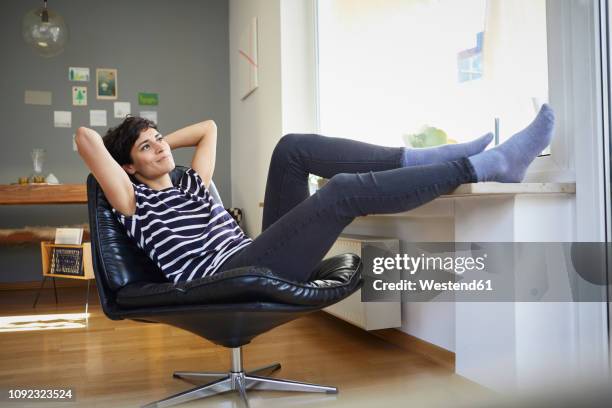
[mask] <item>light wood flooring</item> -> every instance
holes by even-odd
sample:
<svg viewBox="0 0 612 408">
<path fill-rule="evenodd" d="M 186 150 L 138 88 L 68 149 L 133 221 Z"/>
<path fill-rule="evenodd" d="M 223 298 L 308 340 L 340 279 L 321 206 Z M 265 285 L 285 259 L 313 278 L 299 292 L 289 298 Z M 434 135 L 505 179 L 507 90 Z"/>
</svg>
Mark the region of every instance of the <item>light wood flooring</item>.
<svg viewBox="0 0 612 408">
<path fill-rule="evenodd" d="M 102 313 L 94 288 L 90 301 L 90 316 L 87 328 L 0 333 L 0 389 L 4 394 L 8 388 L 73 388 L 76 393 L 76 402 L 69 404 L 45 403 L 9 404 L 3 395 L 0 406 L 68 407 L 135 407 L 193 387 L 190 383 L 172 377 L 172 371 L 228 371 L 230 362 L 228 351 L 190 333 L 166 325 L 110 320 Z M 261 391 L 249 391 L 250 407 L 373 407 L 401 406 L 412 407 L 470 407 L 493 396 L 490 392 L 454 374 L 450 370 L 419 354 L 398 347 L 322 312 L 317 312 L 288 323 L 258 337 L 243 349 L 246 370 L 279 361 L 283 367 L 271 376 L 338 387 L 340 392 L 335 395 Z M 0 291 L 0 316 L 66 313 L 84 312 L 84 288 L 59 288 L 59 306 L 55 305 L 52 289 L 43 291 L 37 309 L 32 309 L 35 290 Z M 185 407 L 240 407 L 236 393 L 225 394 L 181 405 Z"/>
</svg>

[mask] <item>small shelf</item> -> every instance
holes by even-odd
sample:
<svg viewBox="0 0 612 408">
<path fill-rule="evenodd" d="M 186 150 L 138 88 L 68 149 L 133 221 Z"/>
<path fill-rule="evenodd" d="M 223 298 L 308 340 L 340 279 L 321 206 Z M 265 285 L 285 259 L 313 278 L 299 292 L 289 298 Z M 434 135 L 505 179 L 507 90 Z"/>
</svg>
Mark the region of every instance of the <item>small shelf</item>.
<svg viewBox="0 0 612 408">
<path fill-rule="evenodd" d="M 90 242 L 85 242 L 80 245 L 56 244 L 44 240 L 41 244 L 42 270 L 42 276 L 58 278 L 64 278 L 84 280 L 88 280 L 95 279 L 93 268 L 91 252 L 91 246 Z M 50 273 L 51 261 L 52 252 L 53 248 L 82 248 L 83 259 L 82 263 L 84 271 L 84 275 L 80 276 L 75 275 L 55 274 Z"/>
<path fill-rule="evenodd" d="M 60 184 L 56 185 L 46 184 L 8 185 L 0 185 L 0 205 L 22 205 L 45 204 L 87 204 L 87 192 L 85 184 Z"/>
</svg>

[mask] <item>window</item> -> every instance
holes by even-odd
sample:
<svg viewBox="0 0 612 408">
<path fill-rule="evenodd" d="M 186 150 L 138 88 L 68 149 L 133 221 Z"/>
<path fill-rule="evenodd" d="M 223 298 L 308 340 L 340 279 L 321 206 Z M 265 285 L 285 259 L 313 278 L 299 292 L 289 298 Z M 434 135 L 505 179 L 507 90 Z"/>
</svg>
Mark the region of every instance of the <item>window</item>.
<svg viewBox="0 0 612 408">
<path fill-rule="evenodd" d="M 432 128 L 442 130 L 448 143 L 468 141 L 494 130 L 497 117 L 500 143 L 531 122 L 542 103 L 549 99 L 546 9 L 546 0 L 394 0 L 378 1 L 324 0 L 317 3 L 318 43 L 319 116 L 321 133 L 391 146 L 425 146 L 444 143 L 440 138 L 427 136 L 442 134 Z"/>
</svg>

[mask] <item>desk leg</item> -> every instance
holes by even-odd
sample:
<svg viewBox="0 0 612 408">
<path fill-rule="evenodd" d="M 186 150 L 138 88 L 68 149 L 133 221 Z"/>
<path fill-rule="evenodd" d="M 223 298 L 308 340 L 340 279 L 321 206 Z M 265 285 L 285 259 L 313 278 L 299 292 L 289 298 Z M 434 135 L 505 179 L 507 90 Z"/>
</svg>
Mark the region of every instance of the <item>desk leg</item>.
<svg viewBox="0 0 612 408">
<path fill-rule="evenodd" d="M 33 308 L 35 308 L 37 304 L 40 294 L 40 293 L 42 290 L 47 277 L 45 276 L 44 276 L 40 287 L 37 293 L 35 300 L 33 304 Z"/>
<path fill-rule="evenodd" d="M 58 304 L 58 299 L 56 286 L 55 277 L 52 278 L 53 282 L 54 292 L 55 297 L 56 305 Z"/>
</svg>

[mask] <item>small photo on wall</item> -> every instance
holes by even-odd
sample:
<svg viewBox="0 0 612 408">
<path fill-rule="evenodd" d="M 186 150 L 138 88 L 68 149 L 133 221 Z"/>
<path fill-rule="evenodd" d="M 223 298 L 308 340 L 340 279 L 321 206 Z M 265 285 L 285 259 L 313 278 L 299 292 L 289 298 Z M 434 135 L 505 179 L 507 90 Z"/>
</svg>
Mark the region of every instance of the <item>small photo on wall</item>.
<svg viewBox="0 0 612 408">
<path fill-rule="evenodd" d="M 97 68 L 96 71 L 96 98 L 102 100 L 115 100 L 118 98 L 117 69 Z"/>
<path fill-rule="evenodd" d="M 87 87 L 81 86 L 73 86 L 72 89 L 72 105 L 75 106 L 87 106 Z"/>
<path fill-rule="evenodd" d="M 138 95 L 139 105 L 146 105 L 157 106 L 159 103 L 159 97 L 157 93 L 149 93 L 139 92 Z"/>
<path fill-rule="evenodd" d="M 69 80 L 72 81 L 84 81 L 86 82 L 90 80 L 90 72 L 89 68 L 85 67 L 69 67 Z"/>
</svg>

